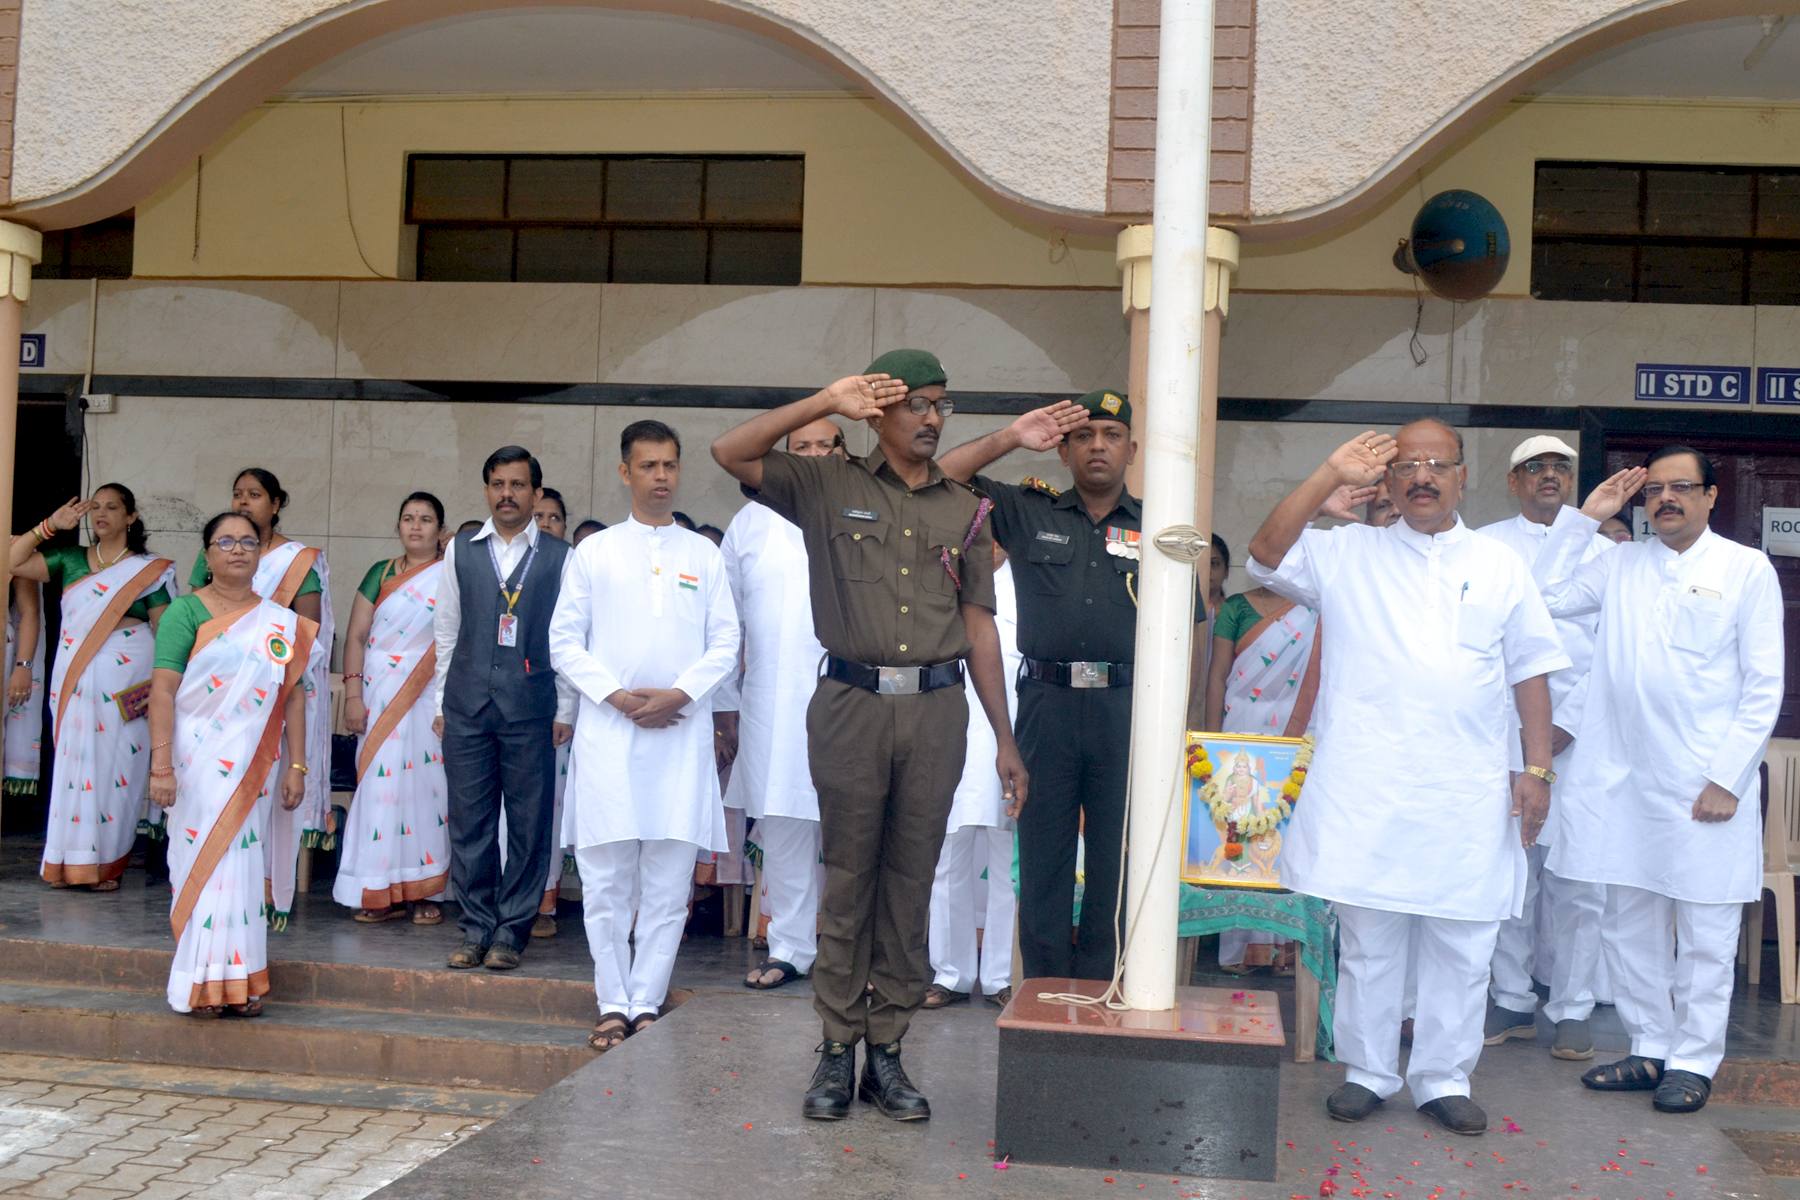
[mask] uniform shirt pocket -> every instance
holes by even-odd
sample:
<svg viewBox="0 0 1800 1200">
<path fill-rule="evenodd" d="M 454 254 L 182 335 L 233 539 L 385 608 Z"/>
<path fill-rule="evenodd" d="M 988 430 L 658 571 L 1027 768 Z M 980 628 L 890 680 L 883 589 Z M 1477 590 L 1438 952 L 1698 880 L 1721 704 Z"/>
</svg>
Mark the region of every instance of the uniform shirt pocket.
<svg viewBox="0 0 1800 1200">
<path fill-rule="evenodd" d="M 1112 562 L 1118 583 L 1111 589 L 1113 602 L 1135 610 L 1136 602 L 1133 596 L 1141 566 L 1141 559 L 1126 555 L 1117 555 L 1103 551 Z M 1204 620 L 1203 609 L 1198 615 L 1200 620 Z"/>
<path fill-rule="evenodd" d="M 942 595 L 958 595 L 957 581 L 943 565 L 942 551 L 950 551 L 950 564 L 959 579 L 964 576 L 965 566 L 962 560 L 962 533 L 939 527 L 926 527 L 927 554 L 917 569 L 922 576 L 921 583 L 925 590 Z"/>
<path fill-rule="evenodd" d="M 879 582 L 884 576 L 885 545 L 889 532 L 889 523 L 837 516 L 832 518 L 831 539 L 831 554 L 834 570 L 841 579 L 862 582 Z"/>
<path fill-rule="evenodd" d="M 1061 595 L 1066 589 L 1066 569 L 1073 560 L 1075 549 L 1073 535 L 1053 530 L 1036 530 L 1027 545 L 1025 555 L 1026 569 L 1019 574 L 1031 591 L 1042 594 Z"/>
<path fill-rule="evenodd" d="M 1728 627 L 1726 608 L 1723 600 L 1686 593 L 1675 596 L 1669 609 L 1667 635 L 1669 643 L 1679 649 L 1710 658 L 1717 652 L 1724 640 Z"/>
</svg>

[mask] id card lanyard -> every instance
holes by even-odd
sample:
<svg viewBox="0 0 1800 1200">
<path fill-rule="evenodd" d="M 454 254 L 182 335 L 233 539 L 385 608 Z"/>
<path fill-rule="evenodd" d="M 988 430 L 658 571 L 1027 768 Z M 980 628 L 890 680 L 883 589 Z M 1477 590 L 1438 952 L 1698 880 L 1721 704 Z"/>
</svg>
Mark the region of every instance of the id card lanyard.
<svg viewBox="0 0 1800 1200">
<path fill-rule="evenodd" d="M 499 591 L 506 602 L 506 611 L 500 615 L 498 623 L 498 645 L 506 647 L 515 647 L 517 643 L 517 618 L 513 611 L 523 589 L 523 583 L 537 552 L 537 544 L 532 544 L 523 560 L 515 570 L 514 577 L 508 581 L 502 574 L 499 556 L 495 546 L 496 537 L 491 536 L 486 540 L 496 577 L 502 580 Z M 506 585 L 513 582 L 513 590 L 509 592 Z"/>
</svg>

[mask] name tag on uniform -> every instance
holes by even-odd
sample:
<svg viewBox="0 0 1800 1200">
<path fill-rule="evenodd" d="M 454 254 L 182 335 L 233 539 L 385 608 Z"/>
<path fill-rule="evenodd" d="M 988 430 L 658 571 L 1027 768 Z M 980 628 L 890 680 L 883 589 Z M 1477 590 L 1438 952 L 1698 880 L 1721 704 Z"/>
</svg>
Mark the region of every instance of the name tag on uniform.
<svg viewBox="0 0 1800 1200">
<path fill-rule="evenodd" d="M 879 513 L 874 511 L 849 508 L 844 508 L 841 515 L 846 518 L 865 521 L 875 521 L 879 519 Z"/>
<path fill-rule="evenodd" d="M 505 647 L 515 647 L 517 643 L 517 626 L 518 618 L 512 614 L 503 614 L 499 616 L 498 633 L 498 645 Z"/>
<path fill-rule="evenodd" d="M 1069 535 L 1056 533 L 1044 530 L 1038 530 L 1035 535 L 1036 540 L 1065 545 L 1071 541 Z"/>
</svg>

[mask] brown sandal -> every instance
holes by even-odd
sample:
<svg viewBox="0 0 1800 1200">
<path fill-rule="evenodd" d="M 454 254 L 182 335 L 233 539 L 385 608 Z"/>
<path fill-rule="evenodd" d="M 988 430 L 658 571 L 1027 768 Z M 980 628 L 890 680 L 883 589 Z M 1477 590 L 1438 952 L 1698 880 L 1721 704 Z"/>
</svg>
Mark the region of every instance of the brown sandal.
<svg viewBox="0 0 1800 1200">
<path fill-rule="evenodd" d="M 933 1010 L 969 1001 L 971 993 L 958 993 L 935 983 L 927 987 L 922 1007 L 929 1010 Z"/>
<path fill-rule="evenodd" d="M 222 1017 L 224 1010 L 223 1006 L 202 1006 L 191 1009 L 188 1015 L 197 1019 L 210 1020 Z"/>
<path fill-rule="evenodd" d="M 239 1005 L 235 1004 L 227 1006 L 236 1016 L 244 1018 L 255 1018 L 264 1014 L 260 997 L 251 997 L 246 1003 Z"/>
<path fill-rule="evenodd" d="M 436 903 L 428 901 L 419 901 L 412 906 L 411 920 L 413 924 L 426 926 L 441 924 L 444 919 L 440 908 Z"/>
<path fill-rule="evenodd" d="M 359 909 L 352 919 L 359 923 L 373 924 L 386 922 L 406 915 L 406 911 L 404 906 L 391 905 L 381 910 Z"/>
<path fill-rule="evenodd" d="M 102 893 L 118 891 L 121 885 L 119 879 L 113 878 L 106 880 L 102 880 L 90 885 L 90 891 L 96 893 Z"/>
<path fill-rule="evenodd" d="M 631 1027 L 631 1033 L 635 1035 L 644 1031 L 656 1022 L 658 1018 L 656 1014 L 646 1013 L 637 1018 Z"/>
<path fill-rule="evenodd" d="M 623 1043 L 633 1032 L 627 1014 L 620 1012 L 609 1012 L 602 1015 L 587 1039 L 588 1045 L 597 1051 L 602 1052 L 615 1048 Z"/>
</svg>

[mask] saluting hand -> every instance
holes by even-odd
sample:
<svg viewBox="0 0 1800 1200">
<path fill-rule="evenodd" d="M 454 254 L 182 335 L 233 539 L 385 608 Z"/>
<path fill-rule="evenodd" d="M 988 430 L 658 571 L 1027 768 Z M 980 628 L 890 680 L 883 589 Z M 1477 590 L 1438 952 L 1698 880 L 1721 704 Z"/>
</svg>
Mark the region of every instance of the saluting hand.
<svg viewBox="0 0 1800 1200">
<path fill-rule="evenodd" d="M 1642 467 L 1632 467 L 1619 471 L 1592 490 L 1581 508 L 1583 514 L 1596 521 L 1603 521 L 1617 514 L 1631 497 L 1640 491 L 1648 476 L 1648 470 Z"/>
<path fill-rule="evenodd" d="M 93 501 L 83 501 L 77 495 L 53 512 L 48 519 L 49 526 L 60 531 L 72 531 L 79 527 L 81 519 L 94 507 Z"/>
<path fill-rule="evenodd" d="M 1397 443 L 1392 436 L 1372 431 L 1365 431 L 1333 452 L 1327 460 L 1327 467 L 1334 472 L 1341 484 L 1356 488 L 1372 486 L 1380 479 L 1397 452 Z"/>
<path fill-rule="evenodd" d="M 831 384 L 826 390 L 837 413 L 851 420 L 862 421 L 881 414 L 884 409 L 906 398 L 908 389 L 904 381 L 895 379 L 885 374 L 847 376 Z"/>
<path fill-rule="evenodd" d="M 1037 452 L 1049 451 L 1059 445 L 1069 433 L 1089 422 L 1089 414 L 1086 409 L 1072 401 L 1066 400 L 1023 414 L 1013 422 L 1011 428 L 1021 448 Z"/>
<path fill-rule="evenodd" d="M 1356 487 L 1344 483 L 1331 493 L 1314 514 L 1314 519 L 1326 517 L 1360 523 L 1364 520 L 1363 516 L 1354 510 L 1373 501 L 1379 489 L 1373 485 Z"/>
</svg>

